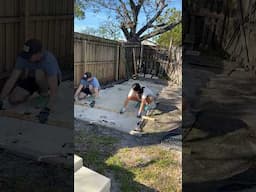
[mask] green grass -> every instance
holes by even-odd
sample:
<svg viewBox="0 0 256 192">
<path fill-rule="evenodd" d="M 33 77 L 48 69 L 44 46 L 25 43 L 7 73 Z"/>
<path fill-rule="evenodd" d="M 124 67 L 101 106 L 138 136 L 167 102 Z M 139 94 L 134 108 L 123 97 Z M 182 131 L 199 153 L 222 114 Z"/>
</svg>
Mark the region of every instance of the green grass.
<svg viewBox="0 0 256 192">
<path fill-rule="evenodd" d="M 114 178 L 115 182 L 117 182 L 122 192 L 134 192 L 155 191 L 168 192 L 181 191 L 181 164 L 180 160 L 181 158 L 178 152 L 167 150 L 158 145 L 118 149 L 116 146 L 120 142 L 119 139 L 113 137 L 97 135 L 93 133 L 85 133 L 81 132 L 75 137 L 78 148 L 84 146 L 83 150 L 77 153 L 84 159 L 84 164 L 88 167 L 104 175 L 111 174 Z"/>
<path fill-rule="evenodd" d="M 120 182 L 122 191 L 138 191 L 142 190 L 141 185 L 134 185 L 134 181 L 138 184 L 142 184 L 151 188 L 156 189 L 159 191 L 181 191 L 181 165 L 179 162 L 179 157 L 175 153 L 165 150 L 158 146 L 152 146 L 148 147 L 138 147 L 127 149 L 127 148 L 119 150 L 115 155 L 106 160 L 106 164 L 110 167 L 114 168 L 114 172 L 119 175 L 117 178 Z M 121 170 L 129 170 L 130 175 L 124 174 L 119 174 Z M 132 181 L 130 176 L 132 175 Z"/>
</svg>

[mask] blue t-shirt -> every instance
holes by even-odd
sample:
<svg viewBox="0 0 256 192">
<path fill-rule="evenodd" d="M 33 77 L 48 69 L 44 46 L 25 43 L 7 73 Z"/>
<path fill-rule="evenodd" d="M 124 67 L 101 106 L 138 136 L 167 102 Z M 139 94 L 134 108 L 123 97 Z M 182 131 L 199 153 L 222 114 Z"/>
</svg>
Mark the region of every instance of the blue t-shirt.
<svg viewBox="0 0 256 192">
<path fill-rule="evenodd" d="M 80 84 L 81 84 L 85 87 L 83 88 L 87 88 L 90 84 L 91 85 L 94 87 L 92 88 L 96 88 L 100 89 L 100 85 L 99 82 L 96 77 L 93 77 L 93 79 L 89 81 L 86 80 L 82 78 L 80 82 Z"/>
<path fill-rule="evenodd" d="M 46 74 L 48 76 L 55 76 L 57 75 L 60 80 L 61 78 L 61 73 L 57 60 L 53 54 L 48 51 L 45 51 L 44 50 L 42 60 L 37 63 L 31 63 L 29 62 L 25 59 L 19 56 L 17 57 L 16 64 L 16 69 L 21 70 L 29 70 L 29 74 L 30 76 L 34 76 L 36 70 L 39 69 L 43 70 Z"/>
</svg>

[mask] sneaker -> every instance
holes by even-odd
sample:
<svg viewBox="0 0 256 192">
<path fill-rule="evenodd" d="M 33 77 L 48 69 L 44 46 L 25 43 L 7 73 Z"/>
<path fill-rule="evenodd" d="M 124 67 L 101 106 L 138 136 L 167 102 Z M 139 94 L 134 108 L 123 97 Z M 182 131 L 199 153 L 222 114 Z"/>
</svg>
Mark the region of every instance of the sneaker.
<svg viewBox="0 0 256 192">
<path fill-rule="evenodd" d="M 94 99 L 90 104 L 89 104 L 92 109 L 94 107 L 96 102 L 95 101 Z"/>
<path fill-rule="evenodd" d="M 138 132 L 142 132 L 143 131 L 141 127 L 140 126 L 136 127 L 133 131 Z"/>
<path fill-rule="evenodd" d="M 124 106 L 122 109 L 121 107 L 120 114 L 123 114 L 126 110 L 126 108 Z"/>
</svg>

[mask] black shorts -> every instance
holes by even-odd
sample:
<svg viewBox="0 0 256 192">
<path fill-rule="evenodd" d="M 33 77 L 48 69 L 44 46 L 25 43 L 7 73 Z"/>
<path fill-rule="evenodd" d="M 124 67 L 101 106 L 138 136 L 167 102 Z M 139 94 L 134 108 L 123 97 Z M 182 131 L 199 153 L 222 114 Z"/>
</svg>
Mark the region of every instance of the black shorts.
<svg viewBox="0 0 256 192">
<path fill-rule="evenodd" d="M 39 86 L 37 85 L 36 80 L 34 77 L 28 77 L 28 78 L 21 80 L 18 81 L 16 85 L 17 86 L 24 89 L 30 93 L 31 96 L 34 92 L 39 92 L 40 90 Z M 60 84 L 60 80 L 58 80 L 58 87 Z"/>
<path fill-rule="evenodd" d="M 92 94 L 89 88 L 83 88 L 82 91 L 84 93 L 87 95 L 92 95 Z"/>
<path fill-rule="evenodd" d="M 36 82 L 36 79 L 33 77 L 28 77 L 28 78 L 21 80 L 20 79 L 17 83 L 17 86 L 24 89 L 30 93 L 31 96 L 34 92 L 38 92 L 39 91 L 39 87 Z"/>
</svg>

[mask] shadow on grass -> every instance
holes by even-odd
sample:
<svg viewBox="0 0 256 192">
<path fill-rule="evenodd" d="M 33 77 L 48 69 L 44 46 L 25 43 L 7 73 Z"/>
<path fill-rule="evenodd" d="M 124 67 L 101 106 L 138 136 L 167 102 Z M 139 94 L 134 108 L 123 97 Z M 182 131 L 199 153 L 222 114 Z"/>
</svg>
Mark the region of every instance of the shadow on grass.
<svg viewBox="0 0 256 192">
<path fill-rule="evenodd" d="M 73 191 L 74 187 L 73 180 L 74 180 L 73 169 L 66 169 L 59 165 L 52 165 L 45 163 L 39 163 L 35 161 L 22 158 L 3 151 L 3 153 L 1 150 L 0 155 L 0 190 L 2 192 L 47 192 L 69 192 Z"/>
<path fill-rule="evenodd" d="M 114 157 L 114 153 L 119 150 L 114 146 L 119 140 L 113 137 L 89 135 L 88 134 L 85 141 L 81 140 L 76 142 L 76 153 L 83 158 L 84 162 L 84 166 L 85 166 L 97 172 L 106 176 L 115 179 L 111 179 L 112 183 L 112 191 L 116 192 L 120 191 L 125 192 L 132 192 L 130 191 L 137 192 L 135 191 L 142 192 L 155 192 L 156 190 L 135 181 L 135 174 L 125 168 L 124 168 L 122 164 L 118 158 Z M 81 150 L 79 147 L 85 148 Z M 89 145 L 87 146 L 84 145 Z"/>
</svg>

